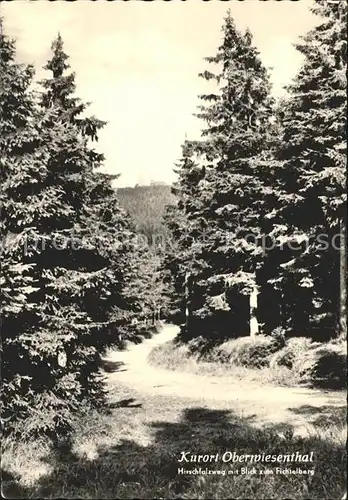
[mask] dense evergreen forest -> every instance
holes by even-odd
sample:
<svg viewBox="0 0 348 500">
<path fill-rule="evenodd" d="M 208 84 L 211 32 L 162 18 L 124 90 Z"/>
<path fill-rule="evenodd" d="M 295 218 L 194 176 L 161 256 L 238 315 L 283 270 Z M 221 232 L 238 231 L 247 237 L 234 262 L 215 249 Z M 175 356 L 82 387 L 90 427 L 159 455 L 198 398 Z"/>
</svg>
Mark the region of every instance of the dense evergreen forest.
<svg viewBox="0 0 348 500">
<path fill-rule="evenodd" d="M 112 184 L 113 176 L 100 172 L 104 157 L 92 147 L 105 123 L 87 113 L 87 105 L 75 96 L 75 74 L 71 72 L 60 34 L 53 43 L 51 57 L 45 66 L 47 77 L 38 83 L 41 90 L 35 90 L 33 68 L 16 62 L 15 44 L 3 31 L 1 22 L 0 51 L 1 91 L 0 95 L 1 207 L 2 271 L 1 277 L 2 339 L 2 414 L 6 432 L 24 432 L 18 421 L 25 419 L 30 422 L 26 428 L 33 435 L 44 433 L 53 436 L 70 428 L 79 411 L 87 406 L 103 405 L 104 393 L 99 371 L 102 355 L 108 346 L 118 344 L 128 338 L 138 339 L 144 327 L 134 321 L 147 316 L 157 307 L 158 294 L 157 275 L 149 249 L 137 237 L 135 223 L 120 205 Z"/>
<path fill-rule="evenodd" d="M 212 340 L 280 331 L 287 336 L 307 336 L 320 341 L 339 336 L 346 338 L 347 329 L 346 312 L 346 225 L 347 217 L 346 194 L 346 45 L 345 35 L 347 7 L 343 2 L 332 3 L 316 0 L 314 10 L 318 17 L 318 26 L 305 36 L 296 48 L 305 56 L 302 68 L 288 88 L 287 97 L 277 102 L 272 96 L 268 71 L 264 66 L 249 31 L 241 32 L 230 15 L 224 21 L 222 42 L 215 55 L 206 58 L 207 68 L 199 76 L 215 86 L 215 90 L 199 96 L 200 102 L 197 115 L 202 121 L 202 136 L 200 140 L 186 140 L 182 148 L 182 157 L 177 167 L 178 180 L 173 190 L 178 202 L 167 209 L 166 222 L 176 244 L 166 253 L 164 266 L 172 283 L 171 308 L 183 324 L 186 308 L 186 320 L 182 330 L 182 338 L 187 340 L 201 335 Z"/>
<path fill-rule="evenodd" d="M 88 113 L 88 105 L 77 97 L 75 78 L 60 34 L 53 42 L 44 80 L 36 81 L 33 67 L 17 62 L 15 42 L 6 36 L 0 20 L 0 131 L 2 272 L 1 276 L 2 340 L 2 419 L 7 433 L 55 436 L 68 431 L 85 407 L 103 407 L 105 396 L 100 369 L 102 356 L 108 347 L 120 345 L 124 339 L 139 339 L 145 328 L 137 321 L 162 308 L 162 317 L 181 324 L 181 338 L 185 341 L 201 336 L 213 341 L 262 333 L 270 335 L 280 331 L 284 337 L 305 336 L 320 341 L 346 337 L 346 90 L 346 28 L 347 4 L 315 0 L 315 10 L 320 23 L 297 45 L 304 58 L 301 70 L 289 86 L 287 96 L 279 102 L 272 96 L 270 78 L 249 32 L 240 32 L 230 14 L 224 20 L 221 44 L 215 55 L 207 57 L 200 76 L 216 89 L 199 97 L 198 117 L 202 120 L 202 137 L 198 140 L 186 140 L 175 168 L 178 178 L 174 186 L 142 186 L 115 190 L 113 176 L 103 172 L 104 156 L 93 147 L 104 122 Z M 147 243 L 155 237 L 154 247 Z"/>
<path fill-rule="evenodd" d="M 176 202 L 170 185 L 154 183 L 148 186 L 146 185 L 137 185 L 133 187 L 117 188 L 117 196 L 121 205 L 132 217 L 136 225 L 137 231 L 144 235 L 147 239 L 150 245 L 155 245 L 164 244 L 169 232 L 167 227 L 164 223 L 163 217 L 165 212 L 165 207 Z"/>
</svg>

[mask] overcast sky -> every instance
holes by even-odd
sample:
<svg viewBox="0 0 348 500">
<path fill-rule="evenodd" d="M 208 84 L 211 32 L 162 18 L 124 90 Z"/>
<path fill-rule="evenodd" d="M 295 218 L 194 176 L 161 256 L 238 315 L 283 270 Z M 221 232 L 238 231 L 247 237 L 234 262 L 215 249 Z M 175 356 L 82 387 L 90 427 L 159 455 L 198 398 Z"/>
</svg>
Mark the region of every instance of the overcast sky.
<svg viewBox="0 0 348 500">
<path fill-rule="evenodd" d="M 198 103 L 197 95 L 202 92 L 204 83 L 197 75 L 207 67 L 203 57 L 214 55 L 221 38 L 221 27 L 225 13 L 230 9 L 240 29 L 250 28 L 265 65 L 273 68 L 271 72 L 275 95 L 281 95 L 283 85 L 288 83 L 300 67 L 301 57 L 292 44 L 312 27 L 317 20 L 309 10 L 311 0 L 288 1 L 231 0 L 227 2 L 214 0 L 207 2 L 196 0 L 164 2 L 160 0 L 153 2 L 130 1 L 98 2 L 83 0 L 76 2 L 18 1 L 0 3 L 1 12 L 4 17 L 6 33 L 17 38 L 18 60 L 34 63 L 39 77 L 43 75 L 42 68 L 49 56 L 51 42 L 60 30 L 72 68 L 77 74 L 77 96 L 92 102 L 91 111 L 99 118 L 109 122 L 101 133 L 98 147 L 106 156 L 106 171 L 122 174 L 116 185 L 131 185 L 158 180 L 170 182 L 174 179 L 172 168 L 180 153 L 180 148 L 186 133 L 189 138 L 196 138 L 201 124 L 192 116 Z"/>
</svg>

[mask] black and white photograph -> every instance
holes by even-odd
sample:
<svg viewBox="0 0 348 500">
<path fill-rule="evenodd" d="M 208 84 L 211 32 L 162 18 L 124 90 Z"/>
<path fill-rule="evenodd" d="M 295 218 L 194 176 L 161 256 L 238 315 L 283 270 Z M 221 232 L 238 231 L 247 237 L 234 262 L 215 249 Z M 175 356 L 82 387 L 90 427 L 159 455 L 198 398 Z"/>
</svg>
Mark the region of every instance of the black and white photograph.
<svg viewBox="0 0 348 500">
<path fill-rule="evenodd" d="M 346 500 L 347 434 L 347 0 L 0 0 L 0 53 L 1 373 L 1 491 L 3 498 L 41 499 L 254 500 Z"/>
</svg>

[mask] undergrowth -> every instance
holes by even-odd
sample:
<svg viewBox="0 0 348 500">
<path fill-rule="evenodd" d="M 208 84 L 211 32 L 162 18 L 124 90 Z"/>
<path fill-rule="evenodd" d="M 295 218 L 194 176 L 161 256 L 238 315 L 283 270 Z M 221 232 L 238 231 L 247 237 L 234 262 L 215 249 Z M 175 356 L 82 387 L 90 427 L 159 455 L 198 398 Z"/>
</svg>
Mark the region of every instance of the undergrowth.
<svg viewBox="0 0 348 500">
<path fill-rule="evenodd" d="M 283 386 L 290 386 L 303 385 L 321 388 L 336 389 L 345 389 L 347 385 L 347 366 L 346 343 L 337 341 L 332 341 L 325 344 L 314 342 L 307 338 L 293 338 L 283 342 L 277 337 L 260 335 L 254 338 L 246 337 L 228 340 L 220 344 L 211 346 L 207 349 L 205 340 L 199 337 L 187 343 L 172 341 L 155 347 L 149 355 L 148 360 L 151 364 L 174 370 L 189 372 L 197 374 L 208 374 L 222 377 L 227 376 L 232 376 L 237 379 Z"/>
</svg>

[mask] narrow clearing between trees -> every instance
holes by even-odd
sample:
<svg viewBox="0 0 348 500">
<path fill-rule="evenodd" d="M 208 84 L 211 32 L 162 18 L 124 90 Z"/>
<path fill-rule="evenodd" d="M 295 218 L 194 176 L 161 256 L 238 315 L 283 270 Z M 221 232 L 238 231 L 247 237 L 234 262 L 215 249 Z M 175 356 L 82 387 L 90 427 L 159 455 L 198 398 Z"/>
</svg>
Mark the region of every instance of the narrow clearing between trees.
<svg viewBox="0 0 348 500">
<path fill-rule="evenodd" d="M 346 402 L 346 395 L 344 391 L 327 391 L 296 387 L 292 388 L 261 385 L 245 381 L 236 381 L 231 377 L 219 377 L 212 375 L 201 375 L 172 371 L 148 365 L 147 356 L 155 346 L 174 339 L 179 331 L 176 326 L 168 324 L 163 326 L 161 332 L 137 345 L 130 344 L 125 351 L 111 351 L 105 360 L 107 367 L 107 376 L 111 399 L 117 398 L 117 387 L 127 387 L 137 407 L 144 407 L 144 419 L 149 417 L 146 413 L 146 401 L 151 399 L 151 414 L 156 413 L 161 421 L 165 412 L 164 404 L 171 405 L 171 397 L 173 401 L 173 407 L 190 406 L 194 403 L 207 408 L 230 410 L 246 418 L 255 426 L 275 426 L 281 431 L 291 427 L 295 435 L 307 436 L 314 430 L 319 419 L 327 419 L 332 425 L 331 416 L 345 408 Z M 158 408 L 152 404 L 158 399 Z M 181 400 L 182 404 L 176 404 Z"/>
</svg>

